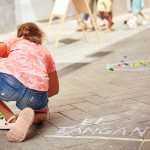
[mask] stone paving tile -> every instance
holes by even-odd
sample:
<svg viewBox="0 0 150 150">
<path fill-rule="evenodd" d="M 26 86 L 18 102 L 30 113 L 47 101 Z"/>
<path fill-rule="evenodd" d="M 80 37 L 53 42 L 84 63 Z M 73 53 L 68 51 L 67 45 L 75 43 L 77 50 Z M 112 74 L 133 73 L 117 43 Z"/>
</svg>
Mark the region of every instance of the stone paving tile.
<svg viewBox="0 0 150 150">
<path fill-rule="evenodd" d="M 51 107 L 49 108 L 49 112 L 52 113 L 61 112 L 62 111 L 75 109 L 75 108 L 69 105 L 64 105 L 66 106 L 56 107 Z"/>
<path fill-rule="evenodd" d="M 149 132 L 145 138 L 144 137 L 144 141 L 141 145 L 140 149 L 138 150 L 149 150 L 150 146 L 150 130 Z"/>
<path fill-rule="evenodd" d="M 145 95 L 150 96 L 150 92 L 148 90 L 144 92 L 143 91 L 143 95 Z"/>
<path fill-rule="evenodd" d="M 67 117 L 62 117 L 64 118 L 60 118 L 48 120 L 48 122 L 55 126 L 55 127 L 59 127 L 57 128 L 61 127 L 72 126 L 79 123 L 79 121 L 75 121 L 71 119 L 70 119 Z"/>
<path fill-rule="evenodd" d="M 27 140 L 23 142 L 18 143 L 19 146 L 24 150 L 58 150 L 43 138 L 37 135 L 33 137 L 32 138 L 32 139 Z"/>
<path fill-rule="evenodd" d="M 138 110 L 133 110 L 135 109 L 124 112 L 120 113 L 120 115 L 128 119 L 133 120 L 137 119 L 137 120 L 144 117 L 147 117 L 148 120 L 149 115 L 147 115 L 144 113 Z"/>
<path fill-rule="evenodd" d="M 79 146 L 86 143 L 91 143 L 95 141 L 97 141 L 97 139 L 82 139 L 78 138 L 80 139 L 74 138 L 65 137 L 61 138 L 55 138 L 55 140 L 51 140 L 51 138 L 46 138 L 47 141 L 51 144 L 58 148 L 62 149 L 66 149 L 74 146 Z"/>
<path fill-rule="evenodd" d="M 143 111 L 148 110 L 150 109 L 150 105 L 139 102 L 136 102 L 138 103 L 127 105 L 129 104 L 123 104 L 126 106 L 131 109 Z"/>
<path fill-rule="evenodd" d="M 1 143 L 0 146 L 0 150 L 25 150 L 17 144 L 16 143 L 4 142 L 6 143 Z"/>
<path fill-rule="evenodd" d="M 138 150 L 149 150 L 150 148 L 150 142 L 145 142 L 140 146 L 142 147 Z"/>
<path fill-rule="evenodd" d="M 111 114 L 109 115 L 104 116 L 100 117 L 102 118 L 102 122 L 101 120 L 102 123 L 114 121 L 120 120 L 124 118 L 125 117 L 123 117 L 119 114 Z"/>
<path fill-rule="evenodd" d="M 90 96 L 86 96 L 81 98 L 85 101 L 87 101 L 95 105 L 107 103 L 110 101 L 111 101 L 111 99 L 109 100 L 110 99 L 105 99 L 102 97 L 96 95 L 92 95 Z"/>
<path fill-rule="evenodd" d="M 117 141 L 113 140 L 115 141 L 111 140 L 104 140 L 90 144 L 87 144 L 87 147 L 93 150 L 137 150 L 140 144 L 140 142 L 136 142 L 132 141 L 134 142 L 126 141 Z"/>
<path fill-rule="evenodd" d="M 146 104 L 150 105 L 150 101 L 149 100 L 150 96 L 141 96 L 143 97 L 137 97 L 132 99 L 135 100 L 136 100 L 145 104 Z"/>
<path fill-rule="evenodd" d="M 145 122 L 150 120 L 150 119 L 146 114 L 144 117 L 140 117 L 132 120 L 138 123 L 140 123 Z"/>
<path fill-rule="evenodd" d="M 97 115 L 101 116 L 113 114 L 116 114 L 130 110 L 126 107 L 124 106 L 118 106 L 120 107 L 115 107 L 107 109 L 99 108 L 99 110 L 95 111 L 96 110 L 91 111 L 90 114 L 94 115 L 98 116 Z"/>
<path fill-rule="evenodd" d="M 92 149 L 85 147 L 87 146 L 81 145 L 79 146 L 75 146 L 63 149 L 60 150 L 90 150 Z"/>
<path fill-rule="evenodd" d="M 88 102 L 81 102 L 83 103 L 72 104 L 72 106 L 81 110 L 85 112 L 90 112 L 94 110 L 96 111 L 100 108 L 96 105 L 92 104 Z"/>
<path fill-rule="evenodd" d="M 150 121 L 145 121 L 138 123 L 144 126 L 150 127 Z"/>
<path fill-rule="evenodd" d="M 116 103 L 120 102 L 118 103 L 127 104 L 132 104 L 136 103 L 136 101 L 132 99 L 127 99 L 129 98 L 125 99 L 117 99 L 113 100 L 113 97 L 112 99 L 110 98 L 109 97 L 110 102 L 113 101 L 114 102 L 115 101 Z"/>
<path fill-rule="evenodd" d="M 7 132 L 8 131 L 0 130 L 0 144 L 3 143 L 7 142 L 6 136 Z"/>
<path fill-rule="evenodd" d="M 94 112 L 99 112 L 99 111 L 101 108 L 103 112 L 104 109 L 110 109 L 114 107 L 117 107 L 122 106 L 122 102 L 116 102 L 118 103 L 110 101 L 109 103 L 102 104 L 98 105 L 94 105 L 90 103 L 86 102 L 75 104 L 71 105 L 85 112 L 90 112 L 88 113 L 93 112 L 94 109 Z"/>
<path fill-rule="evenodd" d="M 39 134 L 39 136 L 42 136 L 46 134 L 48 135 L 49 134 L 56 134 L 58 130 L 59 129 L 48 122 L 47 122 L 45 123 L 44 123 L 32 126 L 31 130 L 32 128 L 32 132 L 33 131 Z M 49 126 L 48 126 L 44 124 L 49 124 Z"/>
<path fill-rule="evenodd" d="M 49 105 L 51 106 L 52 104 L 52 106 L 55 105 L 55 103 L 54 105 L 55 101 L 58 106 L 57 102 L 58 104 L 57 100 L 60 101 L 74 99 L 80 99 L 80 97 L 89 96 L 94 95 L 92 93 L 86 92 L 81 92 L 83 93 L 80 92 L 72 91 L 72 94 L 68 93 L 59 94 L 54 97 L 51 98 L 50 100 L 51 100 Z M 71 88 L 70 90 L 72 90 Z"/>
<path fill-rule="evenodd" d="M 91 115 L 82 111 L 78 109 L 73 109 L 75 110 L 63 111 L 61 112 L 62 114 L 73 120 L 79 120 L 89 118 L 91 117 Z"/>
<path fill-rule="evenodd" d="M 61 100 L 63 99 L 56 99 L 50 102 L 49 105 L 51 109 L 51 107 L 55 107 L 62 106 L 72 104 L 82 102 L 86 101 L 85 100 L 79 97 L 80 98 L 70 98 L 70 100 L 68 95 L 68 99 L 63 98 L 65 99 Z"/>
<path fill-rule="evenodd" d="M 59 113 L 51 113 L 49 119 L 49 120 L 54 119 L 61 118 L 65 116 Z"/>
<path fill-rule="evenodd" d="M 106 100 L 109 99 L 107 100 L 113 101 L 124 100 L 128 100 L 129 98 L 129 100 L 133 99 L 134 101 L 134 97 L 135 95 L 134 94 L 131 94 L 127 95 L 123 95 L 122 97 L 122 95 L 110 97 L 111 98 L 106 98 Z M 142 98 L 144 96 L 140 94 L 141 95 L 137 95 L 136 93 L 136 97 Z"/>
<path fill-rule="evenodd" d="M 132 97 L 138 97 L 138 96 L 142 94 L 137 92 L 135 93 L 134 93 L 130 90 L 119 91 L 118 93 L 118 91 L 114 92 L 110 91 L 112 92 L 108 91 L 110 92 L 106 91 L 105 93 L 103 90 L 103 93 L 98 90 L 96 91 L 92 91 L 92 93 L 103 97 L 105 98 L 109 98 L 118 96 L 122 96 L 123 98 L 124 95 L 128 95 L 132 94 Z"/>
</svg>

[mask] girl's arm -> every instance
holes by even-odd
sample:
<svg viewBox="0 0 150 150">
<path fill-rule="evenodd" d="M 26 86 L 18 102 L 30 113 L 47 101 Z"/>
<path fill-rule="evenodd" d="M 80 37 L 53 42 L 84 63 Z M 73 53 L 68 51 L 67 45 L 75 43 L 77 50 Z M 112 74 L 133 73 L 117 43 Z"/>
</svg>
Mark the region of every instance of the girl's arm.
<svg viewBox="0 0 150 150">
<path fill-rule="evenodd" d="M 4 57 L 7 53 L 7 46 L 4 42 L 0 42 L 0 57 Z"/>
<path fill-rule="evenodd" d="M 57 71 L 53 71 L 55 72 L 51 72 L 49 75 L 49 84 L 48 97 L 51 97 L 57 94 L 58 94 L 59 90 L 59 82 L 58 78 Z"/>
</svg>

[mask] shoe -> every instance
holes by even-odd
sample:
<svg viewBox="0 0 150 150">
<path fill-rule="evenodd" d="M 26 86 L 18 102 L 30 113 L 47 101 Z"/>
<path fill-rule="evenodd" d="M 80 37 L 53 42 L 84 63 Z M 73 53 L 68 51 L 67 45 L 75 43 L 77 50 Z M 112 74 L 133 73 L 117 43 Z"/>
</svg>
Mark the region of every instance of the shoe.
<svg viewBox="0 0 150 150">
<path fill-rule="evenodd" d="M 23 141 L 25 139 L 29 129 L 32 124 L 34 120 L 34 114 L 35 114 L 33 109 L 29 108 L 24 108 L 26 109 L 23 109 L 21 113 L 19 115 L 16 122 L 15 121 L 15 125 L 8 131 L 7 136 L 8 141 L 19 142 Z"/>
<path fill-rule="evenodd" d="M 95 31 L 95 29 L 96 28 L 92 27 L 87 30 L 89 31 Z"/>
<path fill-rule="evenodd" d="M 81 32 L 82 30 L 83 29 L 79 28 L 78 27 L 77 32 Z"/>
<path fill-rule="evenodd" d="M 15 124 L 16 123 L 11 123 L 10 124 L 11 120 L 18 118 L 16 117 L 18 116 L 14 115 L 6 121 L 5 118 L 1 119 L 0 120 L 0 130 L 2 130 L 3 128 L 3 130 L 7 129 L 7 130 L 12 128 Z"/>
<path fill-rule="evenodd" d="M 147 20 L 143 20 L 142 25 L 147 25 L 148 24 Z"/>
<path fill-rule="evenodd" d="M 110 28 L 108 28 L 103 31 L 107 33 L 108 33 L 112 31 Z"/>
<path fill-rule="evenodd" d="M 88 28 L 86 24 L 83 26 L 84 31 L 85 30 L 89 29 Z M 82 28 L 80 26 L 77 30 L 77 32 L 81 32 L 82 30 Z"/>
</svg>

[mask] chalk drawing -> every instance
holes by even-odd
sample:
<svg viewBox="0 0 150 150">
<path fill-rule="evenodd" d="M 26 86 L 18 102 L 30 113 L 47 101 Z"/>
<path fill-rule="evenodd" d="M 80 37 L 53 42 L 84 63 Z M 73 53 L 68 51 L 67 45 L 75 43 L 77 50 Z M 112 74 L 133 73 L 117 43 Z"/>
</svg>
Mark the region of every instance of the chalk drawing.
<svg viewBox="0 0 150 150">
<path fill-rule="evenodd" d="M 58 133 L 64 135 L 69 135 L 75 133 L 79 135 L 83 135 L 89 133 L 87 134 L 96 135 L 116 135 L 118 134 L 122 136 L 129 135 L 131 136 L 136 134 L 137 135 L 141 137 L 143 137 L 146 133 L 147 132 L 149 131 L 149 127 L 145 127 L 144 131 L 142 131 L 143 129 L 142 130 L 138 127 L 136 127 L 132 130 L 130 134 L 127 132 L 127 128 L 125 128 L 125 127 L 114 130 L 114 129 L 102 127 L 100 128 L 95 128 L 97 129 L 87 126 L 83 126 L 81 127 L 75 127 L 77 128 L 69 127 L 60 127 Z"/>
<path fill-rule="evenodd" d="M 149 132 L 149 127 L 142 128 L 142 130 L 138 127 L 132 128 L 134 129 L 124 127 L 122 128 L 117 129 L 102 127 L 105 125 L 112 124 L 103 122 L 103 118 L 90 118 L 92 119 L 87 119 L 83 120 L 80 124 L 72 126 L 64 127 L 60 127 L 58 131 L 55 135 L 45 135 L 42 137 L 47 138 L 52 138 L 77 139 L 82 139 L 87 140 L 85 139 L 104 140 L 122 141 L 135 142 L 141 142 L 139 148 L 136 150 L 140 150 L 142 146 L 145 142 L 150 142 L 150 139 L 144 139 L 144 137 L 143 136 Z M 133 138 L 130 136 L 134 136 L 135 134 L 139 136 L 141 138 Z M 71 135 L 72 133 L 76 133 L 79 134 L 75 136 Z M 134 144 L 133 149 L 134 150 L 137 148 Z M 127 128 L 128 130 L 130 129 L 132 131 L 128 132 L 127 132 Z M 114 137 L 112 136 L 117 135 L 117 137 Z M 123 137 L 126 136 L 126 135 L 131 137 Z M 118 136 L 119 134 L 119 138 Z M 88 135 L 85 135 L 86 134 Z"/>
<path fill-rule="evenodd" d="M 127 61 L 119 62 L 111 64 L 106 64 L 106 68 L 109 70 L 114 71 L 137 71 L 150 70 L 150 60 L 140 60 L 142 61 L 138 60 L 134 60 L 136 61 Z"/>
<path fill-rule="evenodd" d="M 43 137 L 56 138 L 66 138 L 87 139 L 108 139 L 112 140 L 129 141 L 139 141 L 146 142 L 150 141 L 150 139 L 144 139 L 146 140 L 135 138 L 124 138 L 123 136 L 131 136 L 129 137 L 136 135 L 142 138 L 145 137 L 143 136 L 149 132 L 149 127 L 144 127 L 141 129 L 138 127 L 133 127 L 133 129 L 130 128 L 124 127 L 116 129 L 116 128 L 114 129 L 110 127 L 109 128 L 104 127 L 106 124 L 103 120 L 103 118 L 90 118 L 92 119 L 87 119 L 83 120 L 80 124 L 72 126 L 64 127 L 59 127 L 59 129 L 56 135 L 46 135 Z M 111 136 L 118 135 L 122 137 L 117 138 L 113 137 L 105 137 L 107 134 L 107 136 Z M 74 134 L 78 136 L 73 136 L 70 134 Z M 111 125 L 111 123 L 108 123 L 107 122 L 107 126 L 109 124 Z M 130 129 L 130 131 L 128 130 Z M 88 135 L 85 135 L 86 134 Z"/>
<path fill-rule="evenodd" d="M 126 127 L 125 127 L 117 129 L 110 128 L 106 128 L 101 125 L 105 124 L 101 121 L 103 121 L 103 118 L 93 118 L 89 119 L 86 119 L 81 122 L 81 124 L 73 126 L 65 127 L 60 127 L 58 131 L 59 134 L 65 135 L 69 135 L 75 133 L 79 135 L 89 134 L 94 135 L 115 135 L 120 134 L 122 136 L 129 135 L 131 136 L 136 134 L 141 137 L 143 137 L 146 133 L 147 132 L 149 131 L 149 127 L 146 127 L 143 129 L 142 130 L 138 127 L 133 128 L 130 132 L 127 132 L 127 130 L 130 130 Z M 96 129 L 95 127 L 96 125 Z M 92 126 L 93 125 L 95 126 Z"/>
<path fill-rule="evenodd" d="M 130 141 L 143 142 L 143 141 L 146 142 L 150 142 L 150 139 L 143 139 L 129 138 L 124 138 L 116 137 L 118 138 L 113 137 L 109 137 L 97 136 L 69 136 L 55 135 L 45 135 L 44 138 L 62 138 L 77 139 L 97 139 L 106 140 L 110 140 L 125 141 Z"/>
</svg>

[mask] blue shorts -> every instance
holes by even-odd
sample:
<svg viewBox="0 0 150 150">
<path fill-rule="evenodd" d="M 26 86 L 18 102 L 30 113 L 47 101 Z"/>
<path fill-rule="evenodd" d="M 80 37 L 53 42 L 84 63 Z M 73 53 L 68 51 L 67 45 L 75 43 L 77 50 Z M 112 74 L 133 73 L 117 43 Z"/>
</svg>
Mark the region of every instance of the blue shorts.
<svg viewBox="0 0 150 150">
<path fill-rule="evenodd" d="M 16 101 L 16 106 L 21 110 L 27 107 L 29 107 L 33 109 L 34 110 L 40 110 L 47 106 L 48 102 L 48 92 L 43 91 L 39 91 L 28 88 L 25 86 L 19 81 L 14 77 L 10 75 L 4 73 L 0 73 L 0 100 L 6 101 L 7 102 L 12 101 Z"/>
</svg>

